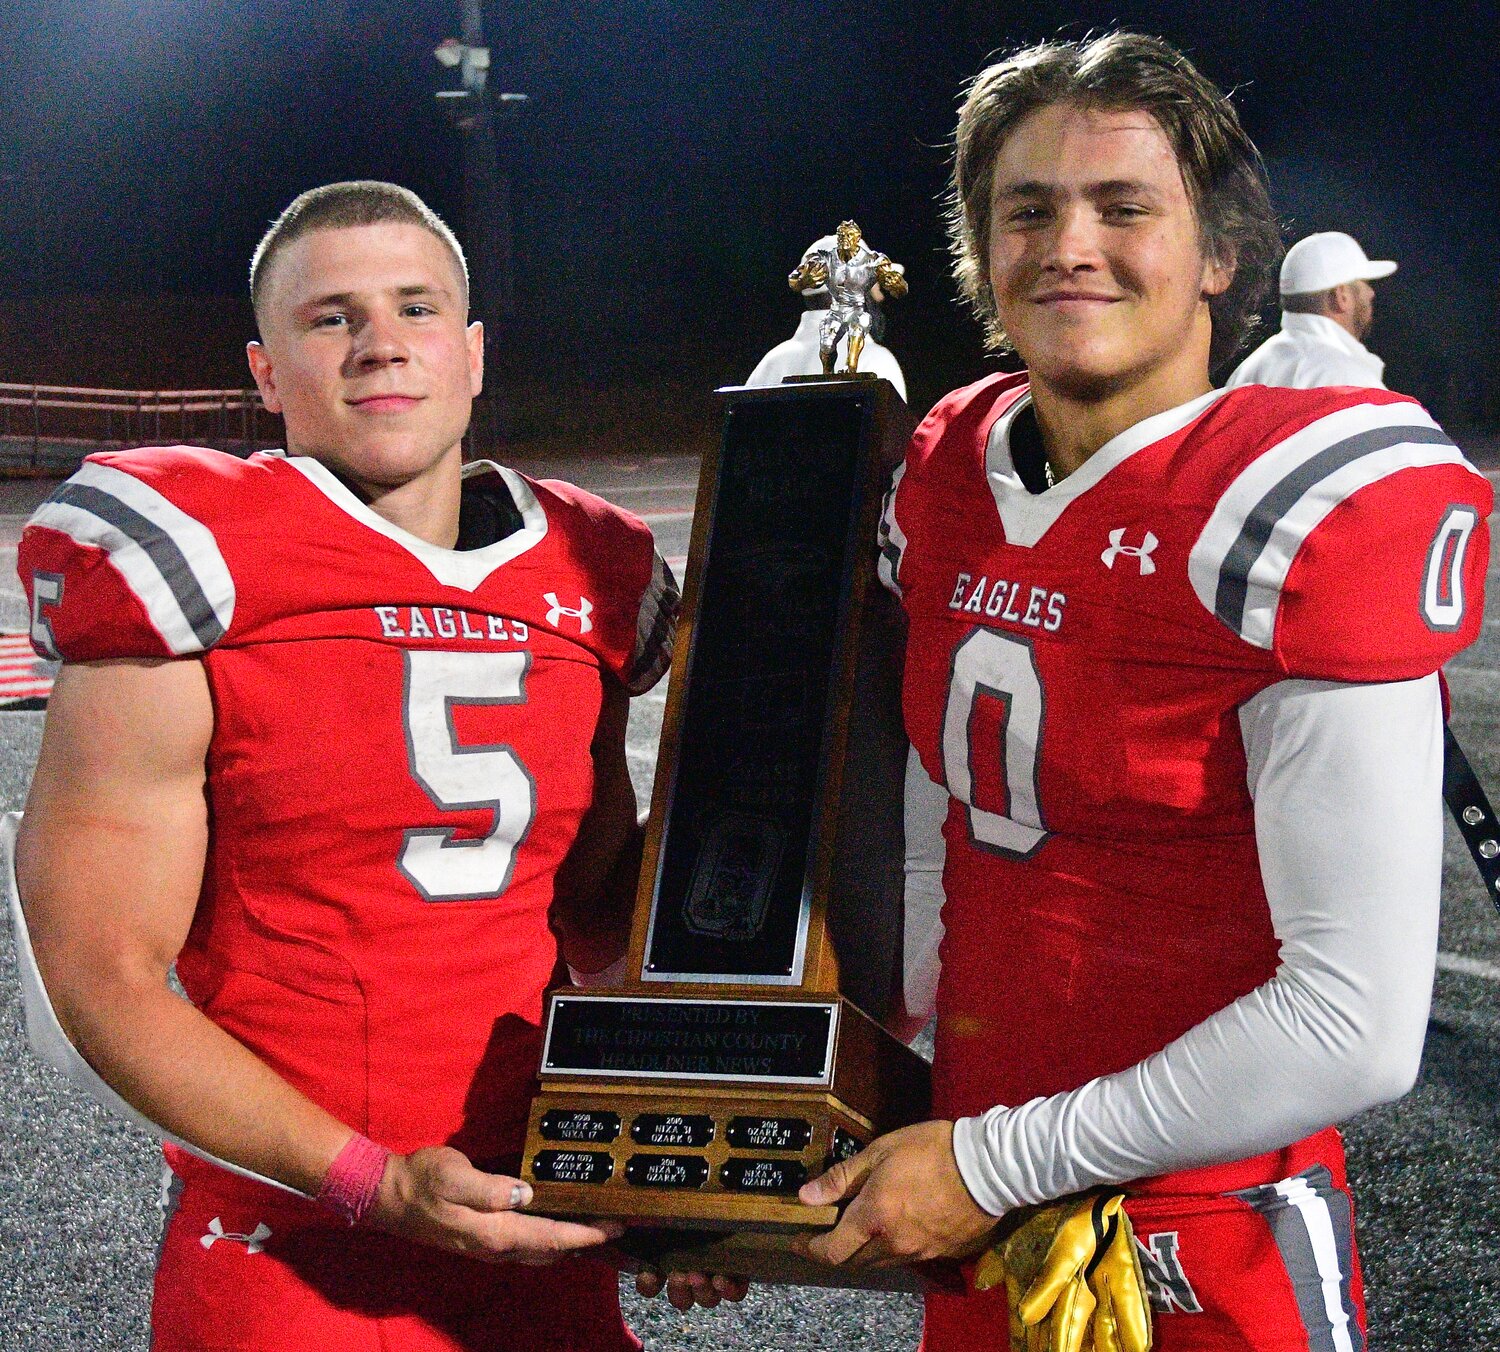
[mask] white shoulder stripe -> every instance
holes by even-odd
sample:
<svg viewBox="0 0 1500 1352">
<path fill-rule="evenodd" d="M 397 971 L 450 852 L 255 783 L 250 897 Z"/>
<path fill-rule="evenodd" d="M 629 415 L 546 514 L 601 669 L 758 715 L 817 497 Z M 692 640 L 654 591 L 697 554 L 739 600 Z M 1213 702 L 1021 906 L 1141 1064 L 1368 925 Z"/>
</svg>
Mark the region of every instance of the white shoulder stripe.
<svg viewBox="0 0 1500 1352">
<path fill-rule="evenodd" d="M 906 469 L 904 460 L 895 471 L 884 501 L 877 539 L 879 554 L 877 569 L 880 580 L 885 587 L 899 597 L 902 593 L 899 577 L 901 562 L 908 542 L 896 518 L 895 509 L 897 493 Z"/>
<path fill-rule="evenodd" d="M 1282 589 L 1299 550 L 1312 531 L 1339 505 L 1358 491 L 1400 470 L 1428 465 L 1465 463 L 1463 457 L 1428 414 L 1412 403 L 1358 405 L 1317 420 L 1261 455 L 1241 472 L 1220 500 L 1189 555 L 1188 573 L 1200 602 L 1249 643 L 1268 651 L 1272 646 Z"/>
<path fill-rule="evenodd" d="M 32 515 L 31 524 L 63 532 L 80 545 L 104 549 L 174 654 L 183 655 L 205 651 L 221 638 L 233 620 L 235 585 L 211 531 L 141 480 L 109 466 L 86 464 Z"/>
</svg>

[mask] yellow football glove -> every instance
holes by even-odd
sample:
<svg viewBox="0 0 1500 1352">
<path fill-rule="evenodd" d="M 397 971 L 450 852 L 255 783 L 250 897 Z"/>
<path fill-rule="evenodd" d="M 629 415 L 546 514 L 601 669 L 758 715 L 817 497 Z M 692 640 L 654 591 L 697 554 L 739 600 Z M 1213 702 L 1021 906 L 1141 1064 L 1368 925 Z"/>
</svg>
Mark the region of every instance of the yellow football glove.
<svg viewBox="0 0 1500 1352">
<path fill-rule="evenodd" d="M 1011 1352 L 1149 1352 L 1151 1341 L 1150 1310 L 1128 1217 L 1123 1209 L 1124 1193 L 1108 1192 L 1038 1208 L 1002 1242 L 983 1255 L 975 1272 L 975 1289 L 985 1290 L 1004 1280 L 1009 1294 Z"/>
<path fill-rule="evenodd" d="M 1093 1343 L 1095 1352 L 1148 1352 L 1152 1345 L 1151 1309 L 1131 1223 L 1123 1205 L 1123 1194 L 1113 1194 L 1105 1203 L 1106 1235 L 1087 1272 L 1087 1282 L 1098 1303 L 1093 1324 Z"/>
</svg>

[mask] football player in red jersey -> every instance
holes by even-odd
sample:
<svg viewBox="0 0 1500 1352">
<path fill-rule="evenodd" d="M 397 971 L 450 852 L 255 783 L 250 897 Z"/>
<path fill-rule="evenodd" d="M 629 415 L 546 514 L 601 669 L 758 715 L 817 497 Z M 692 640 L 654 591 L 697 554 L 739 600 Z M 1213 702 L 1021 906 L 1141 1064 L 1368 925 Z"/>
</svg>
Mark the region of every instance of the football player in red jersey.
<svg viewBox="0 0 1500 1352">
<path fill-rule="evenodd" d="M 1435 958 L 1441 858 L 1441 664 L 1478 634 L 1492 492 L 1418 404 L 1385 390 L 1214 390 L 1209 373 L 1237 349 L 1280 252 L 1260 161 L 1224 96 L 1163 41 L 1118 33 L 1091 42 L 1046 44 L 989 67 L 970 87 L 958 127 L 953 222 L 959 277 L 996 343 L 1013 345 L 1028 372 L 986 379 L 941 401 L 917 432 L 886 504 L 881 563 L 910 620 L 903 704 L 919 768 L 909 818 L 935 800 L 938 820 L 911 830 L 908 1009 L 937 1012 L 934 1120 L 889 1135 L 803 1189 L 807 1202 L 849 1201 L 838 1227 L 809 1246 L 826 1262 L 860 1264 L 974 1254 L 1007 1212 L 1123 1184 L 1162 1352 L 1364 1348 L 1362 1293 L 1337 1120 L 1407 1091 L 1419 1066 Z M 927 1299 L 926 1352 L 1012 1346 L 1005 1285 Z M 1139 1346 L 1095 1324 L 1098 1346 Z"/>
<path fill-rule="evenodd" d="M 461 460 L 461 441 L 481 379 L 481 329 L 467 322 L 466 268 L 453 235 L 413 194 L 388 184 L 348 183 L 304 193 L 266 235 L 251 267 L 260 337 L 248 354 L 266 405 L 286 419 L 287 451 L 240 458 L 186 446 L 96 454 L 35 513 L 19 550 L 38 649 L 62 660 L 16 855 L 34 1034 L 75 1077 L 169 1138 L 165 1230 L 152 1313 L 154 1349 L 626 1349 L 640 1346 L 620 1318 L 615 1271 L 597 1258 L 530 1268 L 604 1244 L 614 1229 L 523 1214 L 530 1190 L 515 1178 L 539 1047 L 540 1000 L 561 958 L 582 973 L 603 970 L 622 953 L 629 917 L 604 903 L 607 873 L 630 852 L 637 814 L 623 751 L 628 697 L 653 685 L 669 659 L 677 590 L 643 523 L 579 489 Z M 166 984 L 173 963 L 189 1002 Z"/>
</svg>

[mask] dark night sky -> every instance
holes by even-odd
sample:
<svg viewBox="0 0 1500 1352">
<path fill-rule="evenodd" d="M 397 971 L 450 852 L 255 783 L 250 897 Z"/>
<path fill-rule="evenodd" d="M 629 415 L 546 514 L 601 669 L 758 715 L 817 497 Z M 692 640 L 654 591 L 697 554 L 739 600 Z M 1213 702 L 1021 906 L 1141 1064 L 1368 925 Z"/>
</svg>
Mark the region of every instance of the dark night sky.
<svg viewBox="0 0 1500 1352">
<path fill-rule="evenodd" d="M 567 4 L 486 7 L 496 84 L 532 95 L 531 112 L 511 128 L 506 156 L 515 190 L 518 311 L 506 337 L 532 364 L 602 382 L 626 375 L 735 380 L 796 318 L 781 280 L 808 242 L 852 212 L 875 244 L 907 264 L 914 294 L 889 316 L 918 404 L 982 370 L 977 329 L 955 308 L 937 216 L 958 87 L 997 47 L 1119 23 L 1174 39 L 1221 85 L 1238 86 L 1241 114 L 1268 161 L 1276 201 L 1292 233 L 1344 227 L 1402 270 L 1382 286 L 1372 347 L 1388 359 L 1390 382 L 1426 398 L 1450 423 L 1500 422 L 1500 141 L 1495 51 L 1500 11 L 1494 3 L 1140 3 L 1005 6 L 984 3 L 743 6 L 639 0 Z M 0 226 L 0 300 L 69 295 L 236 295 L 257 234 L 296 191 L 333 178 L 380 177 L 406 182 L 462 227 L 457 139 L 433 106 L 432 91 L 455 81 L 430 58 L 436 41 L 459 30 L 459 0 L 218 0 L 15 0 L 0 24 L 0 175 L 8 205 Z"/>
</svg>

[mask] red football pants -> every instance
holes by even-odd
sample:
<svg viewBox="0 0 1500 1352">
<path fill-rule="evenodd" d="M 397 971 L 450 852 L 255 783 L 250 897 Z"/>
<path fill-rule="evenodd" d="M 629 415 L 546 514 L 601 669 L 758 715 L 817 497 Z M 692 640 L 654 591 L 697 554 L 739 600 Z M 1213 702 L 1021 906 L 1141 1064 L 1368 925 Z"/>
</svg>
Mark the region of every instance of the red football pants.
<svg viewBox="0 0 1500 1352">
<path fill-rule="evenodd" d="M 152 1352 L 285 1352 L 293 1348 L 340 1352 L 637 1352 L 642 1346 L 622 1321 L 616 1272 L 598 1259 L 569 1259 L 549 1267 L 485 1263 L 328 1220 L 300 1199 L 246 1198 L 177 1179 L 169 1189 L 169 1211 L 156 1276 L 152 1314 Z"/>
<path fill-rule="evenodd" d="M 1325 1165 L 1317 1164 L 1283 1181 L 1222 1194 L 1132 1196 L 1127 1203 L 1152 1304 L 1155 1352 L 1365 1352 L 1365 1310 L 1348 1193 Z M 981 1293 L 927 1297 L 923 1352 L 1002 1352 L 1010 1346 L 1004 1286 Z"/>
</svg>

